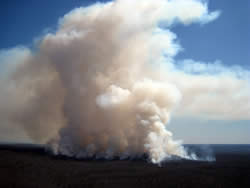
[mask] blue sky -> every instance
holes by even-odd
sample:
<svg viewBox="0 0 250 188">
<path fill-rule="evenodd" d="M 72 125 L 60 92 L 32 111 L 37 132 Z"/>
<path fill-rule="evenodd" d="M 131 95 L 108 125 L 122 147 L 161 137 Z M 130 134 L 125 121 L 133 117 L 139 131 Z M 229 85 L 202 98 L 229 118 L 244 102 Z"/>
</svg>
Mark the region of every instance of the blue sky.
<svg viewBox="0 0 250 188">
<path fill-rule="evenodd" d="M 221 10 L 222 13 L 218 19 L 208 24 L 204 25 L 194 24 L 189 26 L 178 25 L 171 29 L 178 35 L 178 39 L 184 49 L 184 52 L 178 54 L 177 58 L 182 59 L 187 58 L 207 62 L 212 62 L 216 60 L 220 60 L 225 64 L 229 65 L 238 64 L 250 68 L 250 55 L 249 51 L 250 47 L 250 2 L 247 0 L 236 1 L 220 0 L 209 0 L 209 6 L 210 10 Z M 76 7 L 92 4 L 96 0 L 55 0 L 52 2 L 48 0 L 41 1 L 31 0 L 22 1 L 14 0 L 4 0 L 0 2 L 0 22 L 1 26 L 0 35 L 0 48 L 10 48 L 17 45 L 32 45 L 33 39 L 39 36 L 48 28 L 55 28 L 59 17 L 62 17 L 66 13 Z"/>
<path fill-rule="evenodd" d="M 178 58 L 190 58 L 201 61 L 208 62 L 213 61 L 217 59 L 221 60 L 224 64 L 231 65 L 236 64 L 244 66 L 250 68 L 250 31 L 250 1 L 246 0 L 237 1 L 219 0 L 209 0 L 209 8 L 212 10 L 220 9 L 222 13 L 218 19 L 204 26 L 197 25 L 187 26 L 189 27 L 182 26 L 178 26 L 172 30 L 177 33 L 180 41 L 185 50 L 184 52 L 179 54 Z"/>
<path fill-rule="evenodd" d="M 206 62 L 212 62 L 219 60 L 224 64 L 229 66 L 234 65 L 239 65 L 249 70 L 250 66 L 250 0 L 235 1 L 221 0 L 209 0 L 209 10 L 220 10 L 221 14 L 219 18 L 208 24 L 204 25 L 194 24 L 190 26 L 176 25 L 172 29 L 177 35 L 180 43 L 184 50 L 176 56 L 177 59 L 191 59 Z M 71 10 L 77 7 L 91 4 L 96 1 L 86 0 L 55 0 L 51 1 L 47 0 L 40 1 L 34 0 L 28 0 L 24 1 L 16 0 L 2 0 L 0 3 L 0 49 L 7 49 L 19 45 L 32 46 L 35 38 L 40 36 L 49 28 L 56 28 L 58 19 Z M 250 144 L 250 121 L 204 121 L 199 123 L 195 120 L 188 121 L 193 125 L 186 125 L 184 120 L 178 120 L 170 123 L 170 129 L 175 133 L 176 138 L 180 138 L 189 143 L 246 143 Z"/>
</svg>

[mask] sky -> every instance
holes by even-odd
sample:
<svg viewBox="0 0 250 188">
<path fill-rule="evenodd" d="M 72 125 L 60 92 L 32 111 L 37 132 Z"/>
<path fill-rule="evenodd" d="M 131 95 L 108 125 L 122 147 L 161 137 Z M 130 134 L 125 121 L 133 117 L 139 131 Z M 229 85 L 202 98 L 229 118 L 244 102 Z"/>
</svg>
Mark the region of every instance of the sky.
<svg viewBox="0 0 250 188">
<path fill-rule="evenodd" d="M 178 37 L 178 41 L 181 45 L 183 49 L 176 57 L 177 60 L 190 59 L 203 62 L 212 62 L 219 61 L 228 66 L 238 65 L 250 71 L 250 2 L 247 0 L 236 1 L 220 0 L 209 0 L 209 10 L 218 10 L 222 13 L 217 19 L 210 23 L 205 25 L 193 24 L 189 26 L 179 25 L 173 25 L 171 29 Z M 0 49 L 8 49 L 20 45 L 28 46 L 32 48 L 35 40 L 49 31 L 56 29 L 59 18 L 74 8 L 92 4 L 96 1 L 86 0 L 56 0 L 52 1 L 46 0 L 42 1 L 30 0 L 23 1 L 15 0 L 2 0 L 0 3 Z M 174 133 L 175 138 L 184 140 L 184 143 L 225 144 L 250 144 L 250 120 L 216 120 L 184 119 L 176 119 L 173 117 L 168 128 Z"/>
</svg>

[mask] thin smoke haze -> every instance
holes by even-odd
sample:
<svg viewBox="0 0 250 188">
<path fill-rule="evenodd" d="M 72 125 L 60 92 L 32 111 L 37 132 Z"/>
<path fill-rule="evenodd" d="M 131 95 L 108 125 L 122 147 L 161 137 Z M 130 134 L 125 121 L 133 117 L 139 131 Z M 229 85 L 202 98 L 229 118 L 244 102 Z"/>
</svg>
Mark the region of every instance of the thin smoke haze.
<svg viewBox="0 0 250 188">
<path fill-rule="evenodd" d="M 166 129 L 172 113 L 180 117 L 205 117 L 211 119 L 250 119 L 250 89 L 249 84 L 250 72 L 240 67 L 226 67 L 221 62 L 210 63 L 196 62 L 192 60 L 186 60 L 177 63 L 174 59 L 175 55 L 182 50 L 176 36 L 171 30 L 172 24 L 208 24 L 219 17 L 220 11 L 209 12 L 206 2 L 195 0 L 117 0 L 112 2 L 102 3 L 97 3 L 87 7 L 76 8 L 59 19 L 57 31 L 45 34 L 37 43 L 35 50 L 24 47 L 17 47 L 9 50 L 1 51 L 0 58 L 3 68 L 0 79 L 0 119 L 2 124 L 22 129 L 34 143 L 47 144 L 55 154 L 61 154 L 80 158 L 93 157 L 110 159 L 114 157 L 127 158 L 139 157 L 147 153 L 152 163 L 159 163 L 174 156 L 190 159 L 197 159 L 196 155 L 187 152 L 180 141 L 174 140 L 171 132 Z"/>
</svg>

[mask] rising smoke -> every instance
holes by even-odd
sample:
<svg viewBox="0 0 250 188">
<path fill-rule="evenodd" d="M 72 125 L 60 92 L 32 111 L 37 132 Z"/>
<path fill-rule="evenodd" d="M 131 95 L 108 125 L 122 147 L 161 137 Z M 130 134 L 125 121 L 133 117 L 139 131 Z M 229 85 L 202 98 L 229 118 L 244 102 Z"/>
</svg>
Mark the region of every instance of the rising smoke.
<svg viewBox="0 0 250 188">
<path fill-rule="evenodd" d="M 158 163 L 172 156 L 197 159 L 195 155 L 188 155 L 181 142 L 173 140 L 172 133 L 166 129 L 172 110 L 178 116 L 198 116 L 210 118 L 235 119 L 250 119 L 250 102 L 249 72 L 240 68 L 236 70 L 226 67 L 219 63 L 207 64 L 185 60 L 189 62 L 174 62 L 174 56 L 182 49 L 176 40 L 176 35 L 169 30 L 172 25 L 177 23 L 187 25 L 194 23 L 205 24 L 216 19 L 221 12 L 209 12 L 205 1 L 190 0 L 117 0 L 109 3 L 97 3 L 88 7 L 82 7 L 73 10 L 60 19 L 57 30 L 42 37 L 33 51 L 25 47 L 18 47 L 7 51 L 3 51 L 0 59 L 4 68 L 1 74 L 0 89 L 0 115 L 1 123 L 13 127 L 21 127 L 32 140 L 36 143 L 48 144 L 55 154 L 60 154 L 77 157 L 92 157 L 111 158 L 115 156 L 122 158 L 133 157 L 139 157 L 147 153 L 152 163 Z"/>
</svg>

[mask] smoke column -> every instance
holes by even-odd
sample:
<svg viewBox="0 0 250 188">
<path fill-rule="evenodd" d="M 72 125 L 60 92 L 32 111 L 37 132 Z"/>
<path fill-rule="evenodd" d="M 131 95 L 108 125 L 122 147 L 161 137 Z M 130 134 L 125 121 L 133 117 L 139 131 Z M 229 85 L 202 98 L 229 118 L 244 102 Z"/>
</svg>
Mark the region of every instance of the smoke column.
<svg viewBox="0 0 250 188">
<path fill-rule="evenodd" d="M 152 163 L 158 163 L 173 156 L 196 159 L 196 155 L 188 155 L 180 141 L 175 141 L 171 132 L 166 129 L 172 112 L 175 111 L 176 116 L 204 116 L 209 118 L 238 119 L 250 117 L 249 98 L 249 72 L 240 68 L 235 71 L 218 63 L 205 64 L 188 60 L 184 62 L 174 62 L 174 56 L 182 49 L 176 40 L 176 36 L 169 28 L 174 24 L 181 24 L 188 25 L 193 23 L 206 24 L 214 20 L 219 16 L 220 12 L 209 12 L 205 2 L 196 0 L 118 0 L 106 3 L 97 3 L 88 7 L 76 8 L 61 18 L 55 32 L 48 33 L 41 38 L 33 50 L 23 47 L 19 47 L 6 51 L 2 59 L 4 67 L 0 82 L 0 118 L 2 123 L 25 130 L 26 134 L 36 143 L 48 144 L 55 154 L 61 154 L 81 158 L 92 157 L 108 159 L 117 156 L 121 158 L 138 157 L 147 153 Z M 223 105 L 216 105 L 222 99 Z M 237 110 L 230 106 L 238 106 Z"/>
</svg>

